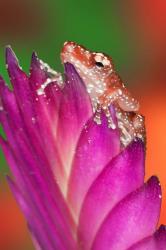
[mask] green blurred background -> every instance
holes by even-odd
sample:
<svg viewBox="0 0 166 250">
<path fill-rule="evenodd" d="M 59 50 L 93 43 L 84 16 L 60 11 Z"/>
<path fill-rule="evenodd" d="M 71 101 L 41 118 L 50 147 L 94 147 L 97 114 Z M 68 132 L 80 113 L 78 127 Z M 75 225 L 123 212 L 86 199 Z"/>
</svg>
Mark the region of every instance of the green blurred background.
<svg viewBox="0 0 166 250">
<path fill-rule="evenodd" d="M 146 115 L 147 139 L 147 143 L 146 178 L 153 174 L 159 175 L 163 189 L 163 202 L 161 218 L 161 222 L 166 224 L 166 213 L 164 209 L 166 205 L 166 156 L 165 152 L 166 144 L 165 136 L 166 122 L 166 75 L 165 71 L 166 61 L 166 5 L 165 0 L 128 0 L 124 1 L 116 0 L 90 1 L 86 0 L 82 1 L 70 0 L 49 0 L 45 1 L 41 0 L 0 0 L 0 74 L 4 76 L 5 80 L 9 82 L 5 66 L 4 47 L 10 43 L 17 55 L 24 70 L 28 73 L 30 61 L 32 51 L 36 51 L 39 57 L 56 69 L 62 71 L 62 67 L 59 54 L 63 43 L 67 40 L 71 40 L 84 45 L 90 49 L 96 51 L 101 51 L 111 55 L 121 76 L 138 100 L 140 100 L 142 113 Z M 9 171 L 1 151 L 0 156 L 0 250 L 32 250 L 33 248 L 26 227 L 26 223 L 13 198 L 6 184 L 5 176 Z"/>
</svg>

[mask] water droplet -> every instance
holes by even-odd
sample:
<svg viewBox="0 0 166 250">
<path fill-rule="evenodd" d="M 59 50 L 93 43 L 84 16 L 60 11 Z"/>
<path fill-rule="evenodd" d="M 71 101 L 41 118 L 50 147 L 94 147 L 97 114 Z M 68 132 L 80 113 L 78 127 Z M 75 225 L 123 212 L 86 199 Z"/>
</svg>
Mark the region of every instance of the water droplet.
<svg viewBox="0 0 166 250">
<path fill-rule="evenodd" d="M 33 124 L 36 123 L 36 118 L 34 117 L 31 118 Z"/>
</svg>

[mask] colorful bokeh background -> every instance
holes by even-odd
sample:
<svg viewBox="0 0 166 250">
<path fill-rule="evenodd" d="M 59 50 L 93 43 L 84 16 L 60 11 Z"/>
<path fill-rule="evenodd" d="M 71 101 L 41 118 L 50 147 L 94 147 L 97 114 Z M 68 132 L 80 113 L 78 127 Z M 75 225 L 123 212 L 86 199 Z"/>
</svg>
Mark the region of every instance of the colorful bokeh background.
<svg viewBox="0 0 166 250">
<path fill-rule="evenodd" d="M 160 222 L 166 224 L 166 4 L 165 0 L 114 0 L 92 1 L 86 0 L 82 1 L 74 0 L 0 0 L 0 72 L 5 78 L 9 82 L 5 67 L 4 52 L 4 45 L 9 44 L 12 46 L 20 60 L 22 67 L 28 72 L 31 53 L 34 50 L 38 53 L 39 57 L 58 70 L 62 70 L 59 54 L 63 43 L 67 40 L 72 40 L 82 44 L 96 51 L 102 51 L 112 55 L 117 68 L 121 76 L 128 86 L 135 97 L 140 101 L 141 107 L 141 112 L 146 116 L 147 140 L 146 167 L 146 179 L 151 175 L 157 175 L 161 182 L 163 193 L 163 201 Z M 34 249 L 31 242 L 24 218 L 10 192 L 5 179 L 5 175 L 10 173 L 1 151 L 0 156 L 0 250 L 30 250 Z"/>
</svg>

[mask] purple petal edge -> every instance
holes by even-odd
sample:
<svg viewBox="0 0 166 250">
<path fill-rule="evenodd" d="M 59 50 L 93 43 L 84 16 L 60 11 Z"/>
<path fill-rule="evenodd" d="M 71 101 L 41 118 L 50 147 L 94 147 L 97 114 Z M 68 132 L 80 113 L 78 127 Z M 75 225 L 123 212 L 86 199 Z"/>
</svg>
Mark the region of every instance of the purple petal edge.
<svg viewBox="0 0 166 250">
<path fill-rule="evenodd" d="M 162 225 L 161 225 L 157 231 L 151 236 L 146 238 L 139 242 L 135 244 L 127 250 L 166 250 L 166 226 Z"/>
<path fill-rule="evenodd" d="M 160 209 L 161 205 L 161 188 L 157 177 L 152 176 L 149 181 L 140 188 L 130 194 L 120 202 L 114 208 L 111 212 L 106 218 L 98 231 L 91 250 L 109 250 L 126 249 L 135 243 L 154 233 L 156 229 L 159 218 Z"/>
</svg>

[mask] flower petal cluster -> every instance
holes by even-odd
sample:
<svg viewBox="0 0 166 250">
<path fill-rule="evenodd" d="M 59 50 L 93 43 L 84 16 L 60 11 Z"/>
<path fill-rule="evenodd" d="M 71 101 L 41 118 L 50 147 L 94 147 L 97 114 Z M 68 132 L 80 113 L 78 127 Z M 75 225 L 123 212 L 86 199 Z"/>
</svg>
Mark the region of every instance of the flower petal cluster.
<svg viewBox="0 0 166 250">
<path fill-rule="evenodd" d="M 102 125 L 95 124 L 90 98 L 86 90 L 84 83 L 72 65 L 68 63 L 65 64 L 65 80 L 61 86 L 52 76 L 48 67 L 33 53 L 29 76 L 22 71 L 14 54 L 11 49 L 7 47 L 6 54 L 6 62 L 13 90 L 9 89 L 1 76 L 0 81 L 0 120 L 7 138 L 0 138 L 0 143 L 10 168 L 13 178 L 8 177 L 8 182 L 12 191 L 26 218 L 29 229 L 31 233 L 35 248 L 39 250 L 158 250 L 166 250 L 166 228 L 162 225 L 157 230 L 161 204 L 161 188 L 157 177 L 153 176 L 144 184 L 145 144 L 137 138 L 125 148 L 121 149 L 119 134 L 119 130 L 108 128 L 106 114 L 101 114 Z M 110 111 L 115 122 L 116 122 L 114 107 L 110 106 Z"/>
</svg>

